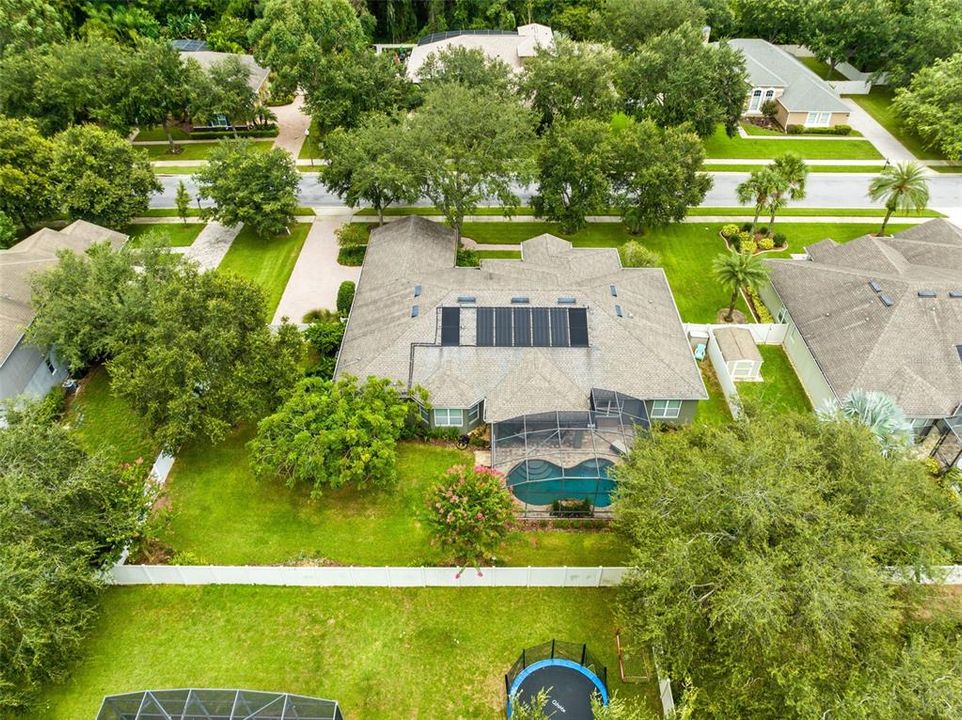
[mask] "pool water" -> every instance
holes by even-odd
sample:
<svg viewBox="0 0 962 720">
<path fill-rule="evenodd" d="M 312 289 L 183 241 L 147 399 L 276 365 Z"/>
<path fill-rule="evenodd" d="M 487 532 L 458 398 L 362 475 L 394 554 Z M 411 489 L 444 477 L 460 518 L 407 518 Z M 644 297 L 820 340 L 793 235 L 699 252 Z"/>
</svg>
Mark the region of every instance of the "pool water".
<svg viewBox="0 0 962 720">
<path fill-rule="evenodd" d="M 570 468 L 563 468 L 549 461 L 537 459 L 518 464 L 507 473 L 506 481 L 514 494 L 520 501 L 533 505 L 549 505 L 556 500 L 576 499 L 589 501 L 597 507 L 608 507 L 611 503 L 611 493 L 615 486 L 615 482 L 608 474 L 613 462 L 597 458 L 584 461 Z"/>
</svg>

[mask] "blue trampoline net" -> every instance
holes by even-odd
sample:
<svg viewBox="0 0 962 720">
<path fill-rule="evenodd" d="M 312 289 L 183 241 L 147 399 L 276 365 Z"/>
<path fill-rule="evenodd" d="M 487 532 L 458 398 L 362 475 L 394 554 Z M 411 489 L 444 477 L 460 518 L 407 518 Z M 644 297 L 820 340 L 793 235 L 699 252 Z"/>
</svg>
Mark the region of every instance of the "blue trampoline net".
<svg viewBox="0 0 962 720">
<path fill-rule="evenodd" d="M 283 693 L 233 689 L 171 689 L 144 691 L 108 696 L 104 698 L 97 720 L 343 720 L 337 701 Z"/>
</svg>

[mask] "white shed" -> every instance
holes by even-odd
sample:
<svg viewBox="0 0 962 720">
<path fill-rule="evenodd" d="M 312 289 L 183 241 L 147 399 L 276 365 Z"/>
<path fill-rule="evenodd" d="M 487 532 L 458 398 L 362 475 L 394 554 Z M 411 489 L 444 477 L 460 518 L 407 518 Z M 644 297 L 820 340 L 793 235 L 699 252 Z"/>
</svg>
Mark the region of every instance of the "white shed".
<svg viewBox="0 0 962 720">
<path fill-rule="evenodd" d="M 762 381 L 760 371 L 763 360 L 752 335 L 749 329 L 732 327 L 715 329 L 714 335 L 726 367 L 733 381 Z"/>
</svg>

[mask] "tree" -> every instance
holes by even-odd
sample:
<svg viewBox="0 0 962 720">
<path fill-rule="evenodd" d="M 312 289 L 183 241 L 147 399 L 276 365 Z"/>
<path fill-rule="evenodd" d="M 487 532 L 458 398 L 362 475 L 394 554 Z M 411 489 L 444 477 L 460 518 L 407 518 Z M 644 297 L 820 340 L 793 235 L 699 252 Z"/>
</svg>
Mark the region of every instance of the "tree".
<svg viewBox="0 0 962 720">
<path fill-rule="evenodd" d="M 198 197 L 214 200 L 215 206 L 204 210 L 206 215 L 226 225 L 246 224 L 260 237 L 271 237 L 287 230 L 295 215 L 299 177 L 294 161 L 287 152 L 277 147 L 265 152 L 257 152 L 250 140 L 223 140 L 209 153 L 209 163 L 194 176 L 198 184 Z"/>
<path fill-rule="evenodd" d="M 322 167 L 319 177 L 329 189 L 353 208 L 363 201 L 371 204 L 378 212 L 379 224 L 383 224 L 384 209 L 397 202 L 414 202 L 419 196 L 417 180 L 408 158 L 410 133 L 402 118 L 371 114 L 354 130 L 336 129 L 324 139 L 325 153 L 330 159 L 328 164 Z"/>
<path fill-rule="evenodd" d="M 888 74 L 890 84 L 896 87 L 908 86 L 914 76 L 937 61 L 962 52 L 962 33 L 958 32 L 962 24 L 962 6 L 955 0 L 908 0 L 897 5 L 902 8 L 895 21 L 894 41 L 888 51 L 888 58 L 881 70 Z"/>
<path fill-rule="evenodd" d="M 270 67 L 277 77 L 277 83 L 290 92 L 314 73 L 312 67 L 327 53 L 360 51 L 368 40 L 355 10 L 347 0 L 267 0 L 262 7 L 262 16 L 252 24 L 248 37 L 254 49 L 254 56 L 262 66 Z"/>
<path fill-rule="evenodd" d="M 675 30 L 687 22 L 699 28 L 704 25 L 705 12 L 695 0 L 607 0 L 601 12 L 601 21 L 596 31 L 598 40 L 607 40 L 617 49 L 626 53 L 633 52 L 649 39 L 665 32 Z"/>
<path fill-rule="evenodd" d="M 88 455 L 65 428 L 51 418 L 41 402 L 27 403 L 8 409 L 0 434 L 0 688 L 0 712 L 9 716 L 25 709 L 43 684 L 62 679 L 96 617 L 96 602 L 102 582 L 100 571 L 116 561 L 126 541 L 134 535 L 146 500 L 143 471 L 125 468 L 108 455 Z"/>
<path fill-rule="evenodd" d="M 41 134 L 33 121 L 11 119 L 0 116 L 0 211 L 24 227 L 49 216 L 53 209 L 52 201 L 53 193 L 50 171 L 54 145 Z"/>
<path fill-rule="evenodd" d="M 514 514 L 514 500 L 505 485 L 503 475 L 494 470 L 480 466 L 472 468 L 458 465 L 448 469 L 428 495 L 428 525 L 434 541 L 461 567 L 472 566 L 479 569 L 484 562 L 490 562 L 495 552 L 508 535 Z"/>
<path fill-rule="evenodd" d="M 887 224 L 892 214 L 897 210 L 906 211 L 910 210 L 921 211 L 926 208 L 930 196 L 924 168 L 916 162 L 906 162 L 886 166 L 870 185 L 868 195 L 874 201 L 883 201 L 886 209 L 886 213 L 878 235 L 884 235 Z"/>
<path fill-rule="evenodd" d="M 688 24 L 652 38 L 625 61 L 618 79 L 618 86 L 628 113 L 638 118 L 650 118 L 663 127 L 689 122 L 701 137 L 712 136 L 718 123 L 723 122 L 730 137 L 736 133 L 739 119 L 744 109 L 744 100 L 750 88 L 747 83 L 744 57 L 725 43 L 713 47 L 704 43 L 699 29 Z"/>
<path fill-rule="evenodd" d="M 962 51 L 947 59 L 938 61 L 932 66 L 921 70 L 913 77 L 909 86 L 897 90 L 893 106 L 896 116 L 903 125 L 922 139 L 924 145 L 950 159 L 962 159 Z"/>
<path fill-rule="evenodd" d="M 754 234 L 761 211 L 768 206 L 771 198 L 778 189 L 779 180 L 772 168 L 766 167 L 760 170 L 752 171 L 748 179 L 739 184 L 736 188 L 736 198 L 741 205 L 753 203 L 755 211 L 750 231 Z"/>
<path fill-rule="evenodd" d="M 620 68 L 621 58 L 608 46 L 586 43 L 576 43 L 559 35 L 553 45 L 538 47 L 535 56 L 527 60 L 520 82 L 520 93 L 540 116 L 542 126 L 547 126 L 559 119 L 569 120 L 585 118 L 609 119 L 619 102 L 614 82 Z"/>
<path fill-rule="evenodd" d="M 806 44 L 818 58 L 829 64 L 831 69 L 830 77 L 834 77 L 835 68 L 839 62 L 852 62 L 859 68 L 877 68 L 881 66 L 892 44 L 895 18 L 888 0 L 809 0 L 807 16 L 808 25 Z"/>
<path fill-rule="evenodd" d="M 546 710 L 550 698 L 548 689 L 542 688 L 530 698 L 525 698 L 516 694 L 509 698 L 509 702 L 511 710 L 511 717 L 515 720 L 550 720 L 551 717 Z"/>
<path fill-rule="evenodd" d="M 134 216 L 141 215 L 147 210 L 150 195 L 161 191 L 162 187 L 155 177 L 145 152 L 133 147 L 117 133 L 91 125 L 82 125 L 69 128 L 56 137 L 51 168 L 55 202 L 68 216 L 120 229 Z"/>
<path fill-rule="evenodd" d="M 13 221 L 2 211 L 0 211 L 0 248 L 9 248 L 14 244 L 17 238 L 16 227 Z"/>
<path fill-rule="evenodd" d="M 911 444 L 913 435 L 911 426 L 895 399 L 885 393 L 873 391 L 852 390 L 841 403 L 834 403 L 819 414 L 823 417 L 833 419 L 843 418 L 860 422 L 870 429 L 880 443 L 883 453 L 887 455 L 897 451 L 903 450 Z"/>
<path fill-rule="evenodd" d="M 807 18 L 810 2 L 806 0 L 802 2 L 795 0 L 753 0 L 749 2 L 740 2 L 735 4 L 738 25 L 742 37 L 758 37 L 773 43 L 802 43 L 806 41 Z"/>
<path fill-rule="evenodd" d="M 185 224 L 187 221 L 190 201 L 191 199 L 189 193 L 182 179 L 178 184 L 175 199 L 178 215 Z"/>
<path fill-rule="evenodd" d="M 800 200 L 804 198 L 806 191 L 805 187 L 808 170 L 807 166 L 800 156 L 792 152 L 786 152 L 776 157 L 769 167 L 776 179 L 767 202 L 767 207 L 770 214 L 769 233 L 773 232 L 776 212 L 790 201 Z"/>
<path fill-rule="evenodd" d="M 530 111 L 493 93 L 450 84 L 438 88 L 427 95 L 423 106 L 411 120 L 411 162 L 424 194 L 439 208 L 453 228 L 459 242 L 463 217 L 485 199 L 495 197 L 506 210 L 518 203 L 511 184 L 526 181 L 531 177 L 530 154 L 534 137 L 534 117 Z"/>
<path fill-rule="evenodd" d="M 63 19 L 56 6 L 42 0 L 0 0 L 0 57 L 25 51 L 44 44 L 54 44 L 65 40 L 65 35 Z"/>
<path fill-rule="evenodd" d="M 532 201 L 537 214 L 549 220 L 560 222 L 563 232 L 573 233 L 585 226 L 587 214 L 603 213 L 611 202 L 611 188 L 608 172 L 611 161 L 611 150 L 608 142 L 609 125 L 599 120 L 583 119 L 570 122 L 556 122 L 548 131 L 541 142 L 537 160 L 539 181 L 538 194 Z"/>
<path fill-rule="evenodd" d="M 318 358 L 317 364 L 308 370 L 306 374 L 327 380 L 332 379 L 336 365 L 336 358 L 339 351 L 346 325 L 335 315 L 333 320 L 312 322 L 304 331 L 305 338 L 316 353 Z"/>
<path fill-rule="evenodd" d="M 630 231 L 637 235 L 644 227 L 678 221 L 686 216 L 688 207 L 700 205 L 712 183 L 711 177 L 701 172 L 705 149 L 697 135 L 683 128 L 660 128 L 649 120 L 639 122 L 623 117 L 616 118 L 611 135 L 611 175 L 614 192 L 614 204 L 618 206 Z"/>
<path fill-rule="evenodd" d="M 291 487 L 305 482 L 310 488 L 312 497 L 319 497 L 325 488 L 335 489 L 347 484 L 363 488 L 369 485 L 380 487 L 389 486 L 396 481 L 396 444 L 409 413 L 409 406 L 391 380 L 371 377 L 363 385 L 350 376 L 333 381 L 307 377 L 297 384 L 277 411 L 258 422 L 257 436 L 249 443 L 252 467 L 259 476 L 280 476 Z"/>
<path fill-rule="evenodd" d="M 768 269 L 759 257 L 752 254 L 733 251 L 717 255 L 713 262 L 712 268 L 715 279 L 727 290 L 731 291 L 731 298 L 726 317 L 726 322 L 733 322 L 733 315 L 739 292 L 744 289 L 758 290 L 768 278 Z"/>
<path fill-rule="evenodd" d="M 935 612 L 930 602 L 922 612 L 923 595 L 914 592 L 916 572 L 939 577 L 936 567 L 959 555 L 962 527 L 958 521 L 958 500 L 932 480 L 916 458 L 882 456 L 871 431 L 853 422 L 822 422 L 812 414 L 767 414 L 747 406 L 745 417 L 725 428 L 693 426 L 683 432 L 656 433 L 635 444 L 620 470 L 615 522 L 631 548 L 629 577 L 623 584 L 620 610 L 637 642 L 657 645 L 662 669 L 671 677 L 687 679 L 686 702 L 695 718 L 785 720 L 819 717 L 875 718 L 880 716 L 861 708 L 867 696 L 891 692 L 880 680 L 898 666 L 908 619 Z M 888 566 L 913 569 L 901 584 L 893 582 Z M 928 717 L 950 718 L 958 709 L 947 706 Z M 899 692 L 908 692 L 924 686 L 903 680 Z M 928 667 L 913 678 L 940 676 Z M 907 717 L 892 704 L 887 717 Z M 945 664 L 941 675 L 952 675 L 952 665 Z"/>
<path fill-rule="evenodd" d="M 623 267 L 659 267 L 661 264 L 661 258 L 659 254 L 634 239 L 624 243 L 618 248 Z"/>
<path fill-rule="evenodd" d="M 231 124 L 235 139 L 237 135 L 236 124 L 246 123 L 254 118 L 256 109 L 256 94 L 249 84 L 250 70 L 237 55 L 229 55 L 204 70 L 194 60 L 189 60 L 187 73 L 190 90 L 189 108 L 191 116 L 196 120 L 209 122 L 219 115 L 225 116 Z"/>
<path fill-rule="evenodd" d="M 302 75 L 301 83 L 305 90 L 305 108 L 320 128 L 353 127 L 358 125 L 366 113 L 377 112 L 389 114 L 408 109 L 414 104 L 415 90 L 413 85 L 406 77 L 402 66 L 392 61 L 388 54 L 365 51 L 332 53 L 318 57 L 313 63 L 311 75 Z"/>
<path fill-rule="evenodd" d="M 129 83 L 126 95 L 129 106 L 126 112 L 129 124 L 146 127 L 158 125 L 162 127 L 168 142 L 168 151 L 173 153 L 176 148 L 170 129 L 172 123 L 186 114 L 188 108 L 191 90 L 188 71 L 176 49 L 167 41 L 147 41 L 140 42 L 127 61 L 126 73 Z M 216 88 L 216 92 L 226 92 L 221 88 Z M 213 89 L 205 84 L 205 90 Z"/>
<path fill-rule="evenodd" d="M 189 263 L 150 293 L 148 322 L 135 324 L 129 334 L 123 338 L 108 364 L 114 392 L 132 405 L 163 448 L 172 453 L 186 441 L 203 436 L 214 442 L 221 440 L 239 422 L 255 420 L 272 411 L 300 374 L 298 367 L 303 348 L 299 332 L 286 321 L 275 333 L 266 325 L 267 311 L 263 291 L 250 281 L 229 273 L 213 271 L 201 273 Z"/>
<path fill-rule="evenodd" d="M 471 89 L 486 90 L 507 96 L 511 93 L 512 72 L 508 65 L 499 59 L 494 58 L 490 59 L 479 48 L 467 48 L 455 45 L 444 48 L 428 55 L 418 72 L 419 85 L 425 93 L 447 83 L 456 83 Z"/>
</svg>

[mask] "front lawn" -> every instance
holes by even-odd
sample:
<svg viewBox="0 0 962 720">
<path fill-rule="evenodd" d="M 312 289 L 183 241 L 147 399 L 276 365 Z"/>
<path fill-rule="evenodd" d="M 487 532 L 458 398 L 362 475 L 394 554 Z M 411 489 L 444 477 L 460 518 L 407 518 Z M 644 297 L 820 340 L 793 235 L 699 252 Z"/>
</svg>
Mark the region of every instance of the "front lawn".
<svg viewBox="0 0 962 720">
<path fill-rule="evenodd" d="M 868 95 L 852 95 L 847 97 L 853 100 L 874 118 L 881 125 L 898 140 L 914 155 L 920 159 L 944 159 L 942 155 L 924 147 L 919 137 L 901 126 L 892 107 L 892 101 L 894 97 L 894 91 L 886 87 L 874 86 Z"/>
<path fill-rule="evenodd" d="M 141 128 L 134 138 L 134 142 L 159 141 L 166 141 L 167 137 L 161 125 L 148 128 Z M 171 135 L 175 141 L 189 139 L 190 135 L 182 127 L 171 127 L 170 130 Z"/>
<path fill-rule="evenodd" d="M 245 443 L 252 438 L 253 430 L 239 431 L 215 447 L 198 440 L 180 451 L 168 482 L 173 515 L 163 539 L 177 551 L 190 554 L 196 562 L 218 564 L 280 564 L 301 560 L 322 560 L 345 565 L 403 565 L 440 564 L 444 558 L 431 544 L 423 521 L 426 493 L 445 469 L 458 463 L 474 463 L 471 455 L 452 448 L 407 442 L 399 445 L 398 484 L 386 490 L 341 488 L 312 502 L 306 487 L 288 488 L 282 481 L 255 478 L 249 467 Z M 516 565 L 619 565 L 626 554 L 617 536 L 612 532 L 539 530 L 515 533 L 499 555 L 499 562 Z"/>
<path fill-rule="evenodd" d="M 272 318 L 286 286 L 304 242 L 311 227 L 311 223 L 298 223 L 293 225 L 289 235 L 280 235 L 273 238 L 259 238 L 249 226 L 245 226 L 235 239 L 219 266 L 220 271 L 232 272 L 253 281 L 264 289 L 267 301 L 268 318 Z"/>
<path fill-rule="evenodd" d="M 149 224 L 132 224 L 127 227 L 126 232 L 130 237 L 130 244 L 135 247 L 139 246 L 141 238 L 148 233 L 155 233 L 164 240 L 166 245 L 172 247 L 184 247 L 192 245 L 197 236 L 206 225 L 202 223 L 189 223 L 177 222 L 175 223 Z"/>
<path fill-rule="evenodd" d="M 148 158 L 152 161 L 201 160 L 206 160 L 210 152 L 221 141 L 210 141 L 177 145 L 177 152 L 170 153 L 167 145 L 135 146 L 147 151 Z M 252 140 L 253 150 L 264 153 L 273 147 L 273 140 Z"/>
<path fill-rule="evenodd" d="M 808 171 L 812 173 L 879 173 L 885 166 L 881 165 L 808 165 Z M 706 164 L 701 167 L 704 172 L 742 172 L 747 173 L 766 168 L 765 164 L 753 165 L 729 164 L 724 163 L 716 164 Z"/>
<path fill-rule="evenodd" d="M 757 402 L 778 413 L 797 412 L 810 412 L 813 408 L 783 348 L 775 345 L 759 345 L 758 347 L 763 359 L 761 370 L 762 382 L 738 382 L 736 386 L 740 397 L 749 401 Z"/>
<path fill-rule="evenodd" d="M 523 649 L 554 638 L 586 643 L 607 667 L 610 688 L 625 697 L 639 697 L 654 710 L 659 707 L 656 684 L 624 685 L 619 680 L 613 635 L 618 625 L 613 612 L 616 591 L 597 589 L 461 589 L 299 588 L 226 586 L 184 587 L 158 586 L 107 589 L 100 617 L 67 683 L 47 689 L 28 720 L 90 720 L 96 716 L 103 695 L 146 689 L 193 687 L 238 688 L 284 691 L 338 700 L 346 719 L 393 720 L 400 718 L 503 718 L 504 675 Z"/>
<path fill-rule="evenodd" d="M 794 152 L 806 159 L 861 160 L 883 159 L 881 155 L 869 141 L 862 139 L 842 139 L 818 137 L 793 137 L 789 139 L 763 139 L 743 138 L 737 135 L 733 139 L 727 136 L 723 127 L 719 126 L 714 134 L 704 140 L 706 157 L 726 159 L 769 159 L 788 151 Z"/>
</svg>

